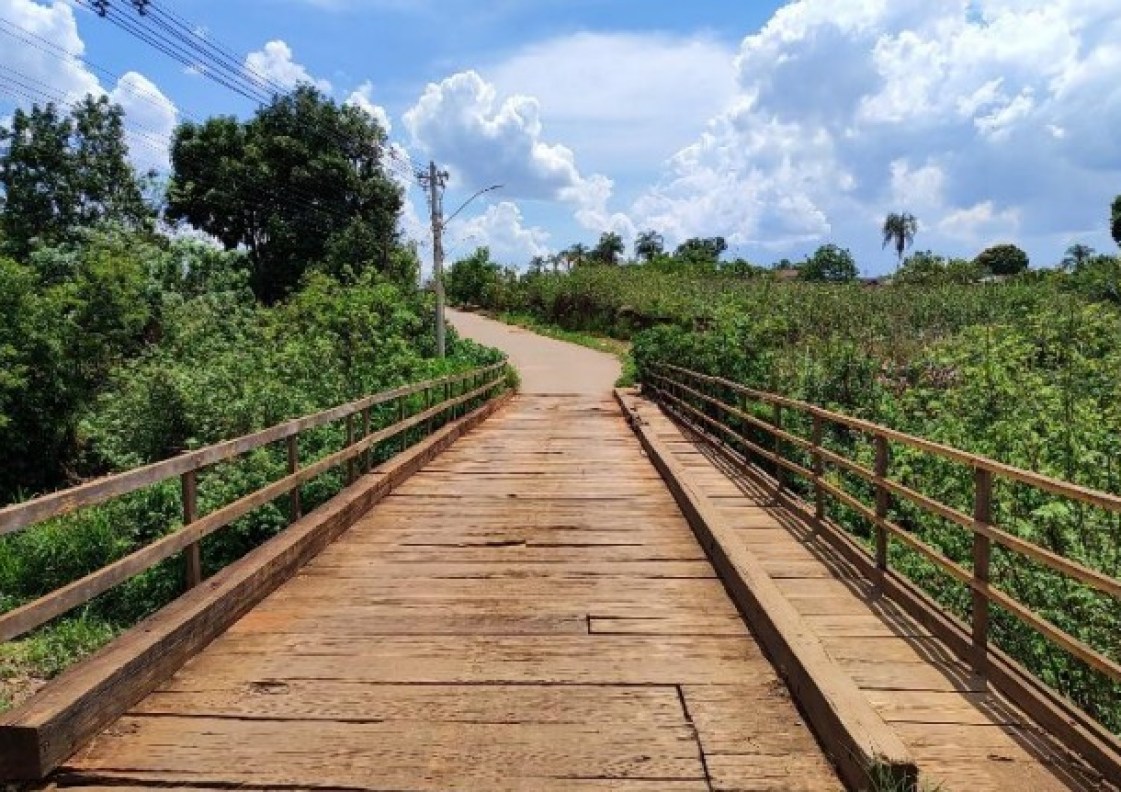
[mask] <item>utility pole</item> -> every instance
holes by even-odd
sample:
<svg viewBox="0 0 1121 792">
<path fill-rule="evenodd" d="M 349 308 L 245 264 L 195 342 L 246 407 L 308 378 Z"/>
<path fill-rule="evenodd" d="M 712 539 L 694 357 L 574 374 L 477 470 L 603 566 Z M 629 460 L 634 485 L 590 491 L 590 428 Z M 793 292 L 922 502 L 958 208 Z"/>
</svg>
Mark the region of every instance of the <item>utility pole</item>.
<svg viewBox="0 0 1121 792">
<path fill-rule="evenodd" d="M 443 236 L 444 224 L 442 203 L 444 190 L 449 174 L 439 170 L 434 161 L 430 163 L 429 172 L 421 176 L 421 182 L 428 188 L 433 240 L 433 273 L 436 297 L 436 333 L 437 353 L 440 358 L 446 357 L 445 300 L 443 273 L 444 254 L 443 247 Z"/>
<path fill-rule="evenodd" d="M 430 207 L 433 242 L 433 274 L 435 282 L 436 304 L 436 335 L 438 356 L 442 358 L 446 356 L 445 303 L 445 294 L 443 278 L 444 260 L 443 233 L 448 223 L 455 219 L 476 199 L 490 192 L 501 189 L 504 185 L 493 185 L 477 191 L 455 210 L 449 218 L 445 219 L 443 215 L 443 194 L 450 174 L 446 171 L 440 171 L 433 160 L 427 172 L 418 173 L 418 178 L 421 185 L 427 188 Z"/>
</svg>

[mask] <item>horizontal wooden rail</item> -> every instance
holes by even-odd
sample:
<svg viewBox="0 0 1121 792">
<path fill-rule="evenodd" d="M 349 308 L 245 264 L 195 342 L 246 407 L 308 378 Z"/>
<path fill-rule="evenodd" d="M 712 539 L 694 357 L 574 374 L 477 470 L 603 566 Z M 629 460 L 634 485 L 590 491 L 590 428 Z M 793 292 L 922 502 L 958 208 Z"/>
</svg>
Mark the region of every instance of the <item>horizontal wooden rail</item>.
<svg viewBox="0 0 1121 792">
<path fill-rule="evenodd" d="M 671 364 L 659 364 L 661 369 L 685 375 L 696 380 L 722 386 L 744 396 L 764 403 L 791 408 L 810 416 L 817 416 L 830 422 L 873 436 L 881 436 L 888 440 L 971 467 L 987 470 L 995 475 L 1036 487 L 1042 490 L 1114 512 L 1121 512 L 1121 496 L 1085 487 L 999 462 L 994 460 L 860 419 L 834 412 L 808 403 L 753 389 L 723 378 L 700 374 Z"/>
<path fill-rule="evenodd" d="M 194 501 L 196 468 L 181 469 L 167 463 L 147 466 L 145 478 L 131 480 L 135 490 L 180 474 L 184 479 L 185 518 L 183 527 L 116 561 L 40 598 L 0 615 L 0 641 L 12 640 L 85 603 L 140 573 L 184 550 L 196 550 L 201 540 L 265 504 L 298 491 L 300 486 L 335 468 L 347 465 L 348 469 L 377 445 L 420 426 L 428 426 L 432 420 L 494 391 L 504 375 L 505 364 L 498 364 L 464 374 L 394 390 L 388 400 L 383 393 L 339 408 L 187 455 L 195 464 L 207 464 L 206 460 L 224 461 L 270 442 L 296 438 L 301 431 L 348 417 L 394 399 L 401 400 L 398 415 L 403 415 L 404 399 L 423 392 L 469 382 L 471 389 L 457 396 L 448 398 L 412 416 L 356 440 L 353 431 L 348 432 L 346 447 L 302 468 L 292 456 L 293 445 L 289 444 L 290 474 L 203 517 L 196 516 Z M 88 490 L 83 496 L 103 502 L 103 490 Z M 63 492 L 50 497 L 58 509 L 68 493 Z M 200 576 L 197 570 L 189 581 L 189 586 L 198 584 Z M 300 510 L 293 507 L 291 517 L 293 521 L 299 518 Z M 111 489 L 120 485 L 107 478 Z M 150 478 L 163 473 L 164 479 Z M 182 457 L 168 462 L 180 463 Z M 293 426 L 302 427 L 288 433 Z"/>
<path fill-rule="evenodd" d="M 335 422 L 384 404 L 436 389 L 459 384 L 473 377 L 496 372 L 505 368 L 506 363 L 499 363 L 484 368 L 397 388 L 315 414 L 289 421 L 255 433 L 186 453 L 176 457 L 103 478 L 25 502 L 0 508 L 0 537 L 42 521 L 128 494 L 190 471 L 196 471 L 237 457 L 259 448 Z"/>
<path fill-rule="evenodd" d="M 994 480 L 1002 478 L 1033 486 L 1040 490 L 1121 514 L 1121 497 L 1071 484 L 784 397 L 754 390 L 730 381 L 662 363 L 644 376 L 644 382 L 673 410 L 695 423 L 707 426 L 781 472 L 789 472 L 809 482 L 818 498 L 829 497 L 869 522 L 876 531 L 876 558 L 879 567 L 886 572 L 888 538 L 897 540 L 974 593 L 971 660 L 977 673 L 984 673 L 989 639 L 988 606 L 998 606 L 1089 667 L 1116 681 L 1121 681 L 1121 663 L 1065 632 L 1004 591 L 989 582 L 989 548 L 993 542 L 1097 591 L 1121 600 L 1121 581 L 1017 536 L 992 524 L 991 505 Z M 974 515 L 969 515 L 888 477 L 891 442 L 972 468 L 976 484 Z M 928 545 L 887 517 L 893 496 L 967 530 L 975 539 L 972 571 Z M 876 471 L 822 446 L 822 426 L 826 423 L 844 427 L 868 436 L 878 448 Z M 877 494 L 875 509 L 827 478 L 825 465 L 850 473 L 870 485 Z M 792 434 L 781 424 L 781 410 L 788 410 L 813 419 L 813 436 L 808 439 Z M 771 423 L 714 394 L 726 394 L 778 408 Z M 766 433 L 776 442 L 772 451 L 728 425 L 736 422 Z M 780 454 L 784 444 L 812 456 L 814 469 L 808 469 Z"/>
</svg>

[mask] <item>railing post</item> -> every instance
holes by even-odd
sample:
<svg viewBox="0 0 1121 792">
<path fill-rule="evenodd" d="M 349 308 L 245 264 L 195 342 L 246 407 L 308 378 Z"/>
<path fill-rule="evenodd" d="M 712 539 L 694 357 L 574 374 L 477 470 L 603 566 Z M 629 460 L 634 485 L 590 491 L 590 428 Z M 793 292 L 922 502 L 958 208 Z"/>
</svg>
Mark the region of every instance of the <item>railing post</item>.
<svg viewBox="0 0 1121 792">
<path fill-rule="evenodd" d="M 367 438 L 371 433 L 371 411 L 370 407 L 365 407 L 362 412 L 363 418 L 363 438 Z M 368 446 L 363 455 L 363 467 L 365 473 L 369 473 L 372 469 L 372 448 Z"/>
<path fill-rule="evenodd" d="M 298 435 L 294 434 L 287 438 L 288 475 L 293 475 L 299 471 L 299 458 Z M 290 521 L 295 522 L 301 518 L 302 514 L 300 488 L 297 484 L 291 491 L 289 495 L 290 505 Z"/>
<path fill-rule="evenodd" d="M 987 590 L 990 578 L 991 539 L 975 530 L 973 536 L 973 574 L 975 586 L 972 591 L 972 667 L 977 676 L 983 678 L 987 675 L 989 619 L 989 598 Z M 978 524 L 989 525 L 992 519 L 992 497 L 993 477 L 989 469 L 975 468 L 975 483 L 974 519 Z"/>
<path fill-rule="evenodd" d="M 183 521 L 184 528 L 198 519 L 197 487 L 197 471 L 191 470 L 181 474 Z M 185 581 L 187 589 L 192 589 L 200 584 L 202 579 L 200 546 L 196 540 L 184 549 L 185 571 Z"/>
<path fill-rule="evenodd" d="M 814 414 L 813 419 L 811 439 L 813 450 L 813 459 L 812 466 L 814 477 L 815 514 L 815 532 L 822 530 L 825 514 L 825 493 L 821 483 L 824 473 L 824 462 L 821 452 L 821 448 L 823 440 L 823 421 L 820 415 Z"/>
<path fill-rule="evenodd" d="M 876 564 L 878 572 L 878 584 L 882 591 L 884 575 L 888 568 L 888 544 L 887 531 L 883 523 L 887 519 L 890 503 L 890 493 L 882 482 L 887 478 L 889 462 L 889 448 L 887 439 L 882 435 L 876 435 L 874 440 L 875 448 L 875 513 L 877 518 L 875 528 L 875 544 Z"/>
<path fill-rule="evenodd" d="M 782 406 L 776 402 L 773 406 L 773 425 L 776 431 L 773 440 L 773 452 L 775 455 L 776 477 L 777 489 L 780 494 L 786 487 L 786 470 L 778 460 L 783 459 L 781 439 L 777 432 L 782 430 L 783 425 Z"/>
<path fill-rule="evenodd" d="M 354 418 L 353 413 L 346 417 L 346 439 L 345 443 L 347 450 L 353 446 L 355 438 L 354 429 Z M 347 483 L 352 484 L 356 478 L 356 464 L 354 456 L 347 459 Z"/>
<path fill-rule="evenodd" d="M 425 409 L 426 412 L 432 409 L 432 390 L 430 386 L 424 389 Z M 431 416 L 426 421 L 426 436 L 430 436 L 433 432 L 433 428 L 434 422 Z"/>
<path fill-rule="evenodd" d="M 398 399 L 397 420 L 399 424 L 405 420 L 406 406 L 405 408 L 406 397 L 403 396 Z M 401 442 L 401 453 L 404 453 L 408 446 L 408 432 L 403 430 L 400 434 Z"/>
</svg>

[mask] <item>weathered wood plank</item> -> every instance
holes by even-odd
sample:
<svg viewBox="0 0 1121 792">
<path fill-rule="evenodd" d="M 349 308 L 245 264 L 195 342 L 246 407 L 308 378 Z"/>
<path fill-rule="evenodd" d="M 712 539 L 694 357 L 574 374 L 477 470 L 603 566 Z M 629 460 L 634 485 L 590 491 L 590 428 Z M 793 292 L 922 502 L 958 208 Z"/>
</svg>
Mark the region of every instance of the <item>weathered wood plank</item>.
<svg viewBox="0 0 1121 792">
<path fill-rule="evenodd" d="M 782 688 L 774 670 L 751 637 L 684 520 L 612 404 L 603 400 L 571 426 L 565 400 L 520 398 L 476 434 L 439 458 L 440 475 L 424 475 L 380 504 L 341 539 L 187 664 L 88 751 L 72 760 L 65 783 L 190 786 L 387 789 L 710 790 L 697 729 L 685 702 L 684 686 L 742 685 L 746 679 Z M 797 741 L 798 712 L 790 701 L 775 697 L 752 739 L 768 746 L 758 757 L 766 765 L 779 750 L 798 748 L 786 762 L 805 776 L 825 772 L 819 790 L 840 785 L 806 727 Z M 705 714 L 712 733 L 729 741 L 752 727 L 730 709 Z M 542 460 L 578 459 L 590 462 L 556 477 L 505 475 Z M 498 472 L 466 490 L 483 464 Z M 580 492 L 624 493 L 624 497 L 573 498 Z M 464 489 L 462 497 L 431 497 L 432 490 Z M 771 768 L 756 777 L 793 778 Z M 768 737 L 778 721 L 790 728 Z"/>
<path fill-rule="evenodd" d="M 380 498 L 466 432 L 492 414 L 501 404 L 495 401 L 444 429 L 390 462 L 297 523 L 121 637 L 38 692 L 22 706 L 0 716 L 0 778 L 41 779 L 73 751 L 147 693 L 298 570 L 339 535 Z"/>
<path fill-rule="evenodd" d="M 642 444 L 670 488 L 735 601 L 777 664 L 782 668 L 787 682 L 847 783 L 855 788 L 871 782 L 871 770 L 876 765 L 895 783 L 909 789 L 917 777 L 916 761 L 893 730 L 887 725 L 866 700 L 850 677 L 831 659 L 818 639 L 808 630 L 797 611 L 713 505 L 690 480 L 671 452 L 646 426 L 632 401 L 618 391 L 617 396 Z M 796 581 L 815 584 L 823 590 L 834 581 Z"/>
<path fill-rule="evenodd" d="M 230 786 L 249 784 L 257 788 L 283 786 L 441 790 L 449 787 L 509 790 L 532 788 L 538 778 L 556 783 L 571 778 L 696 780 L 704 778 L 693 734 L 686 725 L 667 725 L 641 720 L 604 727 L 584 719 L 577 723 L 471 723 L 412 722 L 406 730 L 397 722 L 369 723 L 314 721 L 314 728 L 296 728 L 284 721 L 171 716 L 154 718 L 125 717 L 81 754 L 80 772 L 118 780 L 165 781 Z"/>
</svg>

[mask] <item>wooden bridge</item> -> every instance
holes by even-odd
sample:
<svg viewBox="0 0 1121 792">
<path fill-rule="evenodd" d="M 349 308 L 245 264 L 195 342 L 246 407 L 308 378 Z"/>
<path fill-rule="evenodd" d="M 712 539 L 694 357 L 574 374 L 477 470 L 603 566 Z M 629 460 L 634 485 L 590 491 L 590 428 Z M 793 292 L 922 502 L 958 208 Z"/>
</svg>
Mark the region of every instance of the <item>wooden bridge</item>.
<svg viewBox="0 0 1121 792">
<path fill-rule="evenodd" d="M 1113 679 L 1116 661 L 1048 624 L 987 583 L 988 543 L 1008 544 L 1098 590 L 1117 595 L 1118 582 L 998 530 L 985 510 L 987 486 L 1000 475 L 1017 476 L 1105 508 L 1121 508 L 1119 500 L 962 455 L 978 472 L 978 509 L 967 518 L 931 500 L 925 506 L 979 533 L 976 568 L 949 567 L 977 594 L 973 623 L 959 624 L 888 566 L 888 542 L 918 542 L 887 519 L 887 498 L 923 497 L 888 478 L 883 451 L 869 475 L 876 502 L 867 506 L 822 475 L 829 463 L 864 470 L 821 446 L 821 425 L 836 417 L 818 410 L 811 438 L 798 437 L 782 419 L 801 406 L 763 394 L 725 395 L 730 385 L 668 367 L 648 384 L 646 395 L 610 391 L 616 368 L 609 357 L 459 315 L 461 330 L 508 351 L 524 377 L 519 396 L 504 394 L 500 366 L 392 392 L 75 490 L 0 511 L 0 535 L 177 475 L 183 482 L 185 527 L 118 563 L 0 618 L 0 641 L 21 636 L 166 557 L 185 553 L 189 592 L 0 718 L 0 777 L 89 789 L 488 790 L 828 790 L 840 789 L 1113 790 L 1121 778 L 1121 748 L 1113 735 L 987 643 L 989 607 L 1009 608 L 1061 648 Z M 286 479 L 210 515 L 196 513 L 198 477 L 207 467 L 270 444 L 285 444 L 290 465 Z M 290 529 L 207 580 L 201 579 L 197 543 L 243 514 L 280 498 L 294 517 Z M 824 516 L 824 498 L 839 499 L 877 524 L 871 554 Z M 298 487 L 332 468 L 343 468 L 351 485 L 333 501 L 304 515 Z M 299 436 L 308 429 L 346 423 L 346 445 L 336 453 L 301 466 Z M 748 395 L 779 404 L 770 423 L 742 408 Z M 369 453 L 403 437 L 409 449 L 372 468 Z M 816 503 L 802 503 L 786 477 L 808 476 Z M 911 439 L 868 425 L 877 449 Z M 778 443 L 763 445 L 746 430 L 768 430 Z M 370 423 L 379 410 L 394 414 L 384 429 Z M 793 460 L 792 448 L 809 454 L 809 467 Z"/>
</svg>

